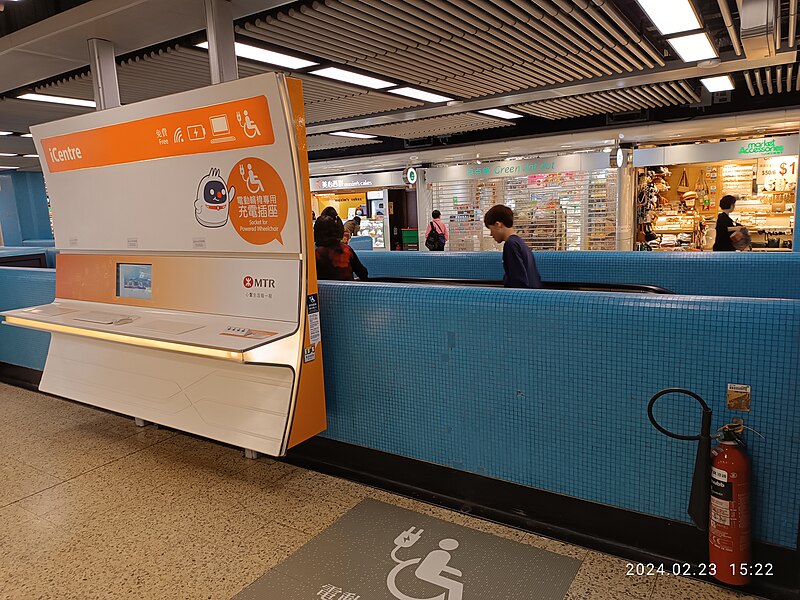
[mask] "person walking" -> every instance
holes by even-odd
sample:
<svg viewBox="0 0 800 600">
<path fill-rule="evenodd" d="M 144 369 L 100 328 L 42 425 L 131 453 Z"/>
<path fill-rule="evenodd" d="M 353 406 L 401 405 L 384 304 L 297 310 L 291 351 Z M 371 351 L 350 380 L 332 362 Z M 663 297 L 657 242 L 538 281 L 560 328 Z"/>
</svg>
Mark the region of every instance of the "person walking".
<svg viewBox="0 0 800 600">
<path fill-rule="evenodd" d="M 441 214 L 439 210 L 434 210 L 432 213 L 432 220 L 427 226 L 425 234 L 425 244 L 428 249 L 432 251 L 443 251 L 447 242 L 449 239 L 449 235 L 447 227 L 445 223 L 441 221 Z"/>
<path fill-rule="evenodd" d="M 715 227 L 716 235 L 712 250 L 715 251 L 736 251 L 731 238 L 731 234 L 741 230 L 742 226 L 735 224 L 729 213 L 735 209 L 736 197 L 732 195 L 724 195 L 720 201 L 720 205 L 721 211 L 718 216 Z"/>
</svg>

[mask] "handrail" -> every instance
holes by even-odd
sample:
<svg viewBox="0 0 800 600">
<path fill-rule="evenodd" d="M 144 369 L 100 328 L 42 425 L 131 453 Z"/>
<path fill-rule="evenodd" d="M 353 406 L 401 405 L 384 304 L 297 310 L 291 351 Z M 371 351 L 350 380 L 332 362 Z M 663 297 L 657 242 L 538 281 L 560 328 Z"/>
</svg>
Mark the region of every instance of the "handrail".
<svg viewBox="0 0 800 600">
<path fill-rule="evenodd" d="M 605 283 L 593 282 L 549 282 L 543 282 L 543 289 L 582 291 L 596 291 L 630 293 L 659 294 L 674 294 L 674 292 L 664 288 L 656 286 L 639 284 Z M 433 285 L 488 287 L 502 287 L 503 283 L 499 280 L 439 278 L 401 277 L 369 277 L 368 282 L 385 283 L 395 283 Z"/>
</svg>

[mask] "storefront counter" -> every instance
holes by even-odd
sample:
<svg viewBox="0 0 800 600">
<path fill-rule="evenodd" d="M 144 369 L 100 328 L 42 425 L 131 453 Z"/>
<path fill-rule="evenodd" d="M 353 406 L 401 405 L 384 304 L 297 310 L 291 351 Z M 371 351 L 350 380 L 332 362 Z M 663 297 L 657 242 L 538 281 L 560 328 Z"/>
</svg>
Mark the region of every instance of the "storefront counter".
<svg viewBox="0 0 800 600">
<path fill-rule="evenodd" d="M 534 256 L 543 281 L 606 283 L 623 283 L 658 286 L 683 295 L 694 295 L 800 299 L 800 253 L 741 253 L 566 252 L 535 252 Z M 368 268 L 371 277 L 408 277 L 501 280 L 503 276 L 502 257 L 501 252 L 406 252 L 402 253 L 375 253 L 359 254 L 360 261 Z"/>
</svg>

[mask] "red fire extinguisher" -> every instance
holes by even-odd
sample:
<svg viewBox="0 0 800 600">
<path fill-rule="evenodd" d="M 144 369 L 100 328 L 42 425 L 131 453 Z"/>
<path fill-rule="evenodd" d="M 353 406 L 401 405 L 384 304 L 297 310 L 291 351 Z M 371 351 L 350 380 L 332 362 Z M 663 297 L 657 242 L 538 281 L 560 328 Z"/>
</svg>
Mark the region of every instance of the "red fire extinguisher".
<svg viewBox="0 0 800 600">
<path fill-rule="evenodd" d="M 649 419 L 657 430 L 674 439 L 698 441 L 688 512 L 698 529 L 708 531 L 709 551 L 709 565 L 714 565 L 715 571 L 712 575 L 719 581 L 732 585 L 746 585 L 750 580 L 751 548 L 750 525 L 750 464 L 741 435 L 745 427 L 740 418 L 720 428 L 719 445 L 711 449 L 711 409 L 696 393 L 680 388 L 670 388 L 657 393 L 649 402 L 647 409 Z M 692 436 L 673 433 L 661 426 L 655 418 L 654 405 L 661 396 L 674 393 L 687 395 L 698 401 L 702 408 L 701 430 L 699 435 Z"/>
<path fill-rule="evenodd" d="M 751 560 L 750 511 L 750 462 L 745 450 L 745 444 L 740 435 L 745 427 L 739 418 L 732 423 L 720 428 L 719 445 L 713 448 L 712 453 L 710 515 L 709 536 L 709 562 L 716 566 L 715 578 L 724 583 L 732 585 L 744 585 L 750 582 L 749 568 Z"/>
</svg>

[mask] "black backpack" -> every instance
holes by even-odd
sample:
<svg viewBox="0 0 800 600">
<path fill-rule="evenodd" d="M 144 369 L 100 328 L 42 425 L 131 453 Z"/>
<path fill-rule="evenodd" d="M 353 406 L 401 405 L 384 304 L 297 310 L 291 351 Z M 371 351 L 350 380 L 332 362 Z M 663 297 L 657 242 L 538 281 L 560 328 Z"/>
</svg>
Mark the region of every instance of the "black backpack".
<svg viewBox="0 0 800 600">
<path fill-rule="evenodd" d="M 432 220 L 430 223 L 431 228 L 426 238 L 425 243 L 426 248 L 431 251 L 439 251 L 444 249 L 445 244 L 444 235 L 438 232 Z"/>
</svg>

